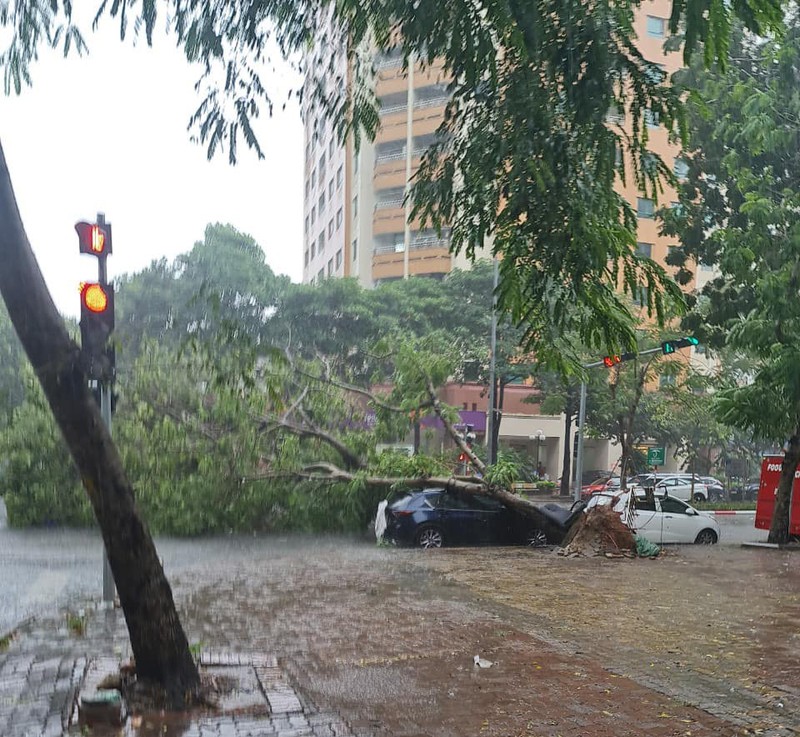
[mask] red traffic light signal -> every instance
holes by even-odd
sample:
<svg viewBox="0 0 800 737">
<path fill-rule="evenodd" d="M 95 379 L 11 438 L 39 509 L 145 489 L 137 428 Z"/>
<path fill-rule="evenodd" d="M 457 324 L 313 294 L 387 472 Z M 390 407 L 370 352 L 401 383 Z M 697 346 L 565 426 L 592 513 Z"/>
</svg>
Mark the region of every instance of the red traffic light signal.
<svg viewBox="0 0 800 737">
<path fill-rule="evenodd" d="M 100 257 L 106 256 L 112 252 L 112 248 L 111 227 L 109 223 L 98 224 L 81 221 L 75 224 L 75 229 L 79 237 L 79 245 L 80 253 L 86 253 Z"/>
<path fill-rule="evenodd" d="M 621 362 L 622 358 L 618 355 L 611 356 L 607 356 L 603 358 L 603 364 L 607 367 L 612 367 L 617 364 Z"/>
</svg>

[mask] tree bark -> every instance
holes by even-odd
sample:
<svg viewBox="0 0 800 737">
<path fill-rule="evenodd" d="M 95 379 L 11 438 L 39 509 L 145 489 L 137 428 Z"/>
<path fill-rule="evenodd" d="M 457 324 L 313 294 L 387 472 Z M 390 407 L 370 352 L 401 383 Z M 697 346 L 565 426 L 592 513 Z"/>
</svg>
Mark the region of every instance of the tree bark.
<svg viewBox="0 0 800 737">
<path fill-rule="evenodd" d="M 773 515 L 768 536 L 768 543 L 783 544 L 789 542 L 790 513 L 791 499 L 794 485 L 795 475 L 800 459 L 800 426 L 789 440 L 782 464 L 781 475 L 777 491 Z"/>
<path fill-rule="evenodd" d="M 49 293 L 21 222 L 6 162 L 0 144 L 0 255 L 3 265 L 0 271 L 0 290 L 15 329 L 30 360 L 81 476 L 100 528 L 127 624 L 138 677 L 163 687 L 169 706 L 178 708 L 193 699 L 199 688 L 199 675 L 174 604 L 173 596 L 148 529 L 136 511 L 133 490 L 123 470 L 120 458 L 89 389 L 79 347 L 71 340 Z"/>
<path fill-rule="evenodd" d="M 491 440 L 493 451 L 492 457 L 496 461 L 498 457 L 500 431 L 500 427 L 503 415 L 505 384 L 500 377 L 497 380 L 497 390 L 495 395 L 497 398 L 497 403 L 494 422 L 492 426 L 492 436 Z"/>
</svg>

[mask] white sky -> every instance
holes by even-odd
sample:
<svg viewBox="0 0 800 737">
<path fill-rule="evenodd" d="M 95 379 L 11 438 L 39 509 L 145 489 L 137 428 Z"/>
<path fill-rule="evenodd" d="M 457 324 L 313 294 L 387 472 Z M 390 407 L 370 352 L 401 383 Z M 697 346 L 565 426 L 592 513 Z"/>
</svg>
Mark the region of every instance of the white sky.
<svg viewBox="0 0 800 737">
<path fill-rule="evenodd" d="M 273 271 L 301 280 L 302 227 L 303 128 L 295 102 L 280 111 L 286 88 L 298 85 L 288 67 L 266 80 L 269 90 L 278 90 L 274 118 L 268 119 L 264 109 L 257 127 L 266 158 L 260 162 L 240 139 L 238 165 L 229 166 L 226 151 L 208 163 L 205 146 L 191 143 L 187 125 L 200 100 L 193 86 L 200 73 L 189 65 L 170 37 L 155 35 L 153 49 L 144 43 L 120 42 L 114 19 L 106 18 L 99 33 L 88 35 L 89 54 L 64 60 L 62 54 L 45 49 L 32 70 L 33 86 L 4 98 L 0 86 L 0 136 L 26 231 L 57 306 L 62 313 L 77 316 L 79 311 L 78 282 L 97 278 L 96 259 L 79 253 L 74 224 L 80 220 L 94 221 L 97 212 L 104 212 L 113 229 L 113 253 L 108 260 L 109 277 L 140 270 L 162 255 L 170 259 L 202 240 L 205 225 L 214 222 L 228 223 L 257 239 Z"/>
</svg>

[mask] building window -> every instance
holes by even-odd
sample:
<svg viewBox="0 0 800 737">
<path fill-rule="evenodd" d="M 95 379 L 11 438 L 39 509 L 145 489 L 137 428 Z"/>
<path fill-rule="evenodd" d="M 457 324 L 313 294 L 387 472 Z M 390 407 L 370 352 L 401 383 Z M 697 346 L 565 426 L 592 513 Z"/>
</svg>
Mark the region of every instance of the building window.
<svg viewBox="0 0 800 737">
<path fill-rule="evenodd" d="M 309 218 L 308 214 L 305 218 L 305 232 L 307 233 L 309 229 Z"/>
<path fill-rule="evenodd" d="M 343 182 L 343 167 L 344 166 L 340 165 L 337 170 L 336 177 L 336 184 L 337 188 L 341 187 Z"/>
<path fill-rule="evenodd" d="M 334 182 L 333 178 L 331 178 L 328 185 L 328 197 L 329 201 L 333 201 L 334 187 Z"/>
<path fill-rule="evenodd" d="M 652 258 L 652 250 L 653 244 L 650 243 L 638 242 L 636 252 L 637 254 L 648 258 Z"/>
<path fill-rule="evenodd" d="M 661 388 L 675 386 L 676 382 L 676 377 L 672 374 L 662 374 L 659 378 L 659 384 Z"/>
<path fill-rule="evenodd" d="M 310 221 L 312 225 L 315 223 L 316 217 L 316 208 L 312 206 L 311 212 L 310 215 Z"/>
<path fill-rule="evenodd" d="M 326 156 L 324 151 L 320 157 L 318 166 L 320 177 L 321 182 L 325 172 L 326 164 Z"/>
<path fill-rule="evenodd" d="M 312 259 L 315 257 L 316 253 L 316 241 L 312 241 L 310 247 L 310 258 Z"/>
<path fill-rule="evenodd" d="M 312 189 L 316 187 L 316 169 L 313 169 L 311 175 L 311 185 Z"/>
<path fill-rule="evenodd" d="M 328 260 L 327 268 L 327 272 L 328 276 L 332 276 L 333 274 L 333 258 L 332 258 Z"/>
<path fill-rule="evenodd" d="M 646 109 L 644 113 L 644 117 L 646 125 L 651 128 L 655 128 L 659 126 L 659 116 L 658 112 L 650 109 Z"/>
<path fill-rule="evenodd" d="M 352 258 L 354 262 L 357 258 L 358 250 L 358 240 L 356 237 L 352 242 Z"/>
<path fill-rule="evenodd" d="M 673 169 L 673 174 L 679 179 L 685 179 L 688 175 L 689 169 L 689 165 L 687 161 L 681 157 L 677 157 L 674 162 Z"/>
<path fill-rule="evenodd" d="M 328 156 L 331 161 L 333 159 L 334 149 L 334 137 L 332 136 L 330 141 L 329 143 Z"/>
<path fill-rule="evenodd" d="M 472 410 L 473 412 L 477 411 L 477 403 L 472 403 Z"/>
<path fill-rule="evenodd" d="M 309 250 L 307 249 L 305 250 L 304 259 L 304 265 L 307 267 L 309 263 Z"/>
<path fill-rule="evenodd" d="M 324 281 L 324 268 L 320 269 L 317 275 L 317 283 L 320 284 Z"/>
<path fill-rule="evenodd" d="M 324 251 L 325 245 L 325 235 L 324 230 L 320 232 L 318 242 L 318 251 L 320 254 Z"/>
<path fill-rule="evenodd" d="M 329 241 L 333 236 L 334 230 L 334 220 L 335 219 L 331 218 L 328 224 L 328 237 Z"/>
<path fill-rule="evenodd" d="M 307 179 L 305 183 L 305 197 L 308 198 L 310 193 L 310 180 Z"/>
<path fill-rule="evenodd" d="M 652 199 L 642 198 L 637 198 L 637 217 L 645 219 L 650 219 L 654 218 L 655 207 Z"/>
<path fill-rule="evenodd" d="M 358 174 L 359 166 L 359 156 L 356 152 L 356 154 L 354 154 L 353 165 L 353 174 L 356 175 Z"/>
<path fill-rule="evenodd" d="M 343 258 L 342 253 L 342 249 L 340 249 L 336 252 L 336 256 L 335 267 L 337 271 L 341 268 Z"/>
<path fill-rule="evenodd" d="M 646 32 L 649 37 L 658 38 L 662 38 L 666 35 L 667 19 L 653 16 L 647 16 L 646 21 Z"/>
<path fill-rule="evenodd" d="M 336 228 L 337 230 L 341 228 L 343 219 L 343 212 L 342 208 L 339 208 L 336 215 Z"/>
<path fill-rule="evenodd" d="M 358 195 L 356 195 L 353 199 L 353 216 L 354 220 L 357 219 L 358 215 Z"/>
<path fill-rule="evenodd" d="M 318 209 L 321 216 L 325 208 L 326 202 L 326 196 L 324 191 L 319 195 L 318 204 Z"/>
</svg>

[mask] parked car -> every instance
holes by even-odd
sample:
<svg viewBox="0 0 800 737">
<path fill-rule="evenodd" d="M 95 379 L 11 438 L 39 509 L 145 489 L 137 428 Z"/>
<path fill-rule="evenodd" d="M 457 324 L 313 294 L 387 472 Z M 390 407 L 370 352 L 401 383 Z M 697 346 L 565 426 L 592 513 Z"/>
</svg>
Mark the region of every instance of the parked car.
<svg viewBox="0 0 800 737">
<path fill-rule="evenodd" d="M 606 491 L 613 492 L 619 490 L 621 485 L 621 481 L 619 477 L 611 476 L 613 477 L 605 476 L 597 479 L 590 484 L 582 487 L 581 494 L 581 498 L 588 499 L 592 494 Z"/>
<path fill-rule="evenodd" d="M 699 476 L 698 479 L 701 483 L 705 484 L 708 490 L 708 501 L 717 501 L 725 499 L 726 495 L 724 486 L 720 481 L 713 477 L 709 476 Z"/>
<path fill-rule="evenodd" d="M 649 474 L 651 475 L 637 475 L 634 488 L 654 488 L 656 495 L 668 494 L 672 497 L 685 501 L 707 501 L 711 497 L 706 485 L 698 481 L 692 481 L 691 475 L 671 474 L 673 475 Z"/>
<path fill-rule="evenodd" d="M 637 534 L 656 544 L 684 543 L 709 544 L 718 543 L 720 536 L 719 525 L 714 517 L 700 512 L 689 504 L 668 495 L 660 497 L 657 493 L 653 495 L 635 494 L 634 499 L 633 517 L 630 525 Z M 589 504 L 589 509 L 594 504 L 604 503 L 611 504 L 617 502 L 615 509 L 621 509 L 625 500 L 618 502 L 620 496 L 601 494 Z"/>
<path fill-rule="evenodd" d="M 385 507 L 385 529 L 382 534 L 384 539 L 400 545 L 409 545 L 427 548 L 437 548 L 447 545 L 479 545 L 483 544 L 540 546 L 561 541 L 571 525 L 578 519 L 583 504 L 570 511 L 552 503 L 537 508 L 536 518 L 529 517 L 491 497 L 451 492 L 441 488 L 431 488 L 406 494 Z"/>
</svg>

